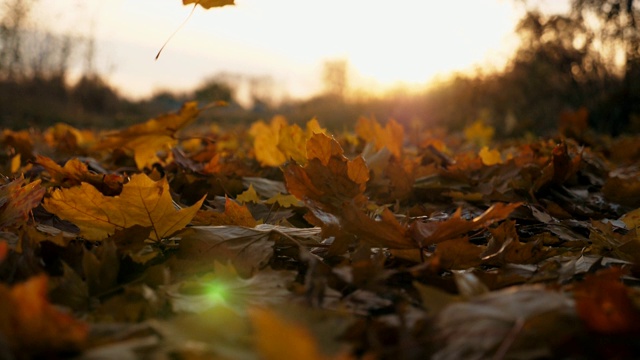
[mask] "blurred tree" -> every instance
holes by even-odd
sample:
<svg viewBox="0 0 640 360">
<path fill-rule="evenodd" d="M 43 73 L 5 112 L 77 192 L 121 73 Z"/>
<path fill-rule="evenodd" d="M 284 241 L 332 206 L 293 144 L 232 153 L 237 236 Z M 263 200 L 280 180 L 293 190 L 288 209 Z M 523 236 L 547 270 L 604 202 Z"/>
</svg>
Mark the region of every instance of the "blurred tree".
<svg viewBox="0 0 640 360">
<path fill-rule="evenodd" d="M 348 83 L 348 64 L 346 60 L 340 59 L 342 60 L 337 60 L 325 61 L 323 65 L 323 70 L 322 77 L 325 95 L 328 95 L 343 98 L 347 89 Z"/>
</svg>

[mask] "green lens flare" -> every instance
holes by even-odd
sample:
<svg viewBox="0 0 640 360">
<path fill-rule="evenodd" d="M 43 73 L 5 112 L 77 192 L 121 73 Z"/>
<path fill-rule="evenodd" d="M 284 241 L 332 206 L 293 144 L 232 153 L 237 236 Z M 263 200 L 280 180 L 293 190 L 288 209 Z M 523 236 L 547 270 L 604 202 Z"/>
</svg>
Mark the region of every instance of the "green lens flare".
<svg viewBox="0 0 640 360">
<path fill-rule="evenodd" d="M 228 296 L 228 291 L 227 287 L 223 284 L 219 282 L 215 282 L 206 286 L 206 295 L 209 300 L 214 303 L 225 303 Z"/>
</svg>

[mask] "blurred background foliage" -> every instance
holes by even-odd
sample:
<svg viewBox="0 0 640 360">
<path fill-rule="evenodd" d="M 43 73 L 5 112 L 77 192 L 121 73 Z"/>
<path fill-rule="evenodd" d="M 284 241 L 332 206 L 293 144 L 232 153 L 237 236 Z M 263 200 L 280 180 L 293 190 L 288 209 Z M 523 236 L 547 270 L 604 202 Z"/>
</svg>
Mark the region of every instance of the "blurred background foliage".
<svg viewBox="0 0 640 360">
<path fill-rule="evenodd" d="M 373 117 L 381 121 L 392 118 L 410 127 L 422 124 L 458 130 L 479 119 L 495 128 L 498 135 L 548 134 L 557 130 L 559 119 L 584 114 L 590 127 L 600 132 L 615 135 L 640 131 L 640 34 L 636 20 L 639 13 L 638 2 L 631 0 L 571 0 L 570 12 L 558 14 L 540 13 L 534 1 L 519 1 L 528 9 L 516 28 L 521 41 L 507 66 L 499 71 L 478 69 L 472 74 L 456 74 L 418 90 L 398 88 L 376 95 L 349 88 L 349 63 L 341 59 L 327 60 L 320 75 L 325 85 L 322 92 L 309 99 L 274 101 L 271 95 L 275 86 L 271 78 L 222 73 L 203 80 L 201 85 L 191 91 L 179 93 L 171 90 L 160 90 L 148 99 L 133 101 L 122 96 L 94 68 L 95 41 L 90 37 L 53 35 L 45 30 L 27 30 L 30 13 L 38 0 L 6 0 L 0 21 L 0 122 L 5 128 L 46 127 L 58 122 L 65 122 L 77 127 L 108 128 L 122 126 L 177 109 L 184 101 L 197 100 L 204 104 L 224 99 L 229 106 L 205 112 L 199 121 L 226 124 L 243 124 L 281 114 L 294 123 L 301 123 L 315 117 L 326 127 L 336 130 L 352 126 L 359 116 Z M 83 61 L 83 73 L 71 80 L 69 65 L 77 57 Z M 247 89 L 251 102 L 241 104 L 237 101 L 239 88 Z"/>
</svg>

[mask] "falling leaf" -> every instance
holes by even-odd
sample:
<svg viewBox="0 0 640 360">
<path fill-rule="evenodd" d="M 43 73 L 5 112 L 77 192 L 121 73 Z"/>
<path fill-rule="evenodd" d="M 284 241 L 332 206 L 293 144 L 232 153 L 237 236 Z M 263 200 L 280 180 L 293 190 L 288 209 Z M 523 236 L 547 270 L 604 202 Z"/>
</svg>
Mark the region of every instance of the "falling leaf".
<svg viewBox="0 0 640 360">
<path fill-rule="evenodd" d="M 204 201 L 204 197 L 198 202 L 190 207 L 179 210 L 175 210 L 169 191 L 169 186 L 166 179 L 155 182 L 143 174 L 132 175 L 130 182 L 124 185 L 120 195 L 114 197 L 104 196 L 94 187 L 86 183 L 67 189 L 56 189 L 44 202 L 45 209 L 65 220 L 69 220 L 80 228 L 80 235 L 89 240 L 102 240 L 111 235 L 117 230 L 139 225 L 152 228 L 150 239 L 157 241 L 170 236 L 188 225 Z"/>
<path fill-rule="evenodd" d="M 183 4 L 186 5 L 191 4 L 193 3 L 201 6 L 206 9 L 209 9 L 215 7 L 220 7 L 228 5 L 235 5 L 233 0 L 183 0 Z"/>
</svg>

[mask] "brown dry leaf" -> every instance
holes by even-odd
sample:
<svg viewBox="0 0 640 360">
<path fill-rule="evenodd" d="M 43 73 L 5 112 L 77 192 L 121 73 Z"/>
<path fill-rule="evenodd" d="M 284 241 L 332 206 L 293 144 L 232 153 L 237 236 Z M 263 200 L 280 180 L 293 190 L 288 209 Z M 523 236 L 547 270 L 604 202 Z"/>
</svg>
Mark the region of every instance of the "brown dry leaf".
<svg viewBox="0 0 640 360">
<path fill-rule="evenodd" d="M 199 5 L 206 9 L 209 9 L 215 7 L 222 7 L 228 5 L 235 5 L 233 0 L 183 0 L 183 5 L 194 4 Z"/>
<path fill-rule="evenodd" d="M 0 186 L 0 229 L 27 221 L 30 211 L 38 205 L 44 196 L 45 190 L 40 184 L 40 179 L 25 185 L 25 179 L 21 177 L 7 184 Z"/>
<path fill-rule="evenodd" d="M 43 275 L 31 278 L 10 288 L 0 283 L 0 300 L 3 310 L 0 316 L 0 331 L 6 343 L 16 356 L 28 358 L 42 356 L 51 356 L 56 353 L 66 351 L 76 351 L 84 347 L 88 334 L 88 326 L 76 320 L 69 315 L 61 312 L 49 303 L 46 296 L 48 290 L 47 277 Z"/>
<path fill-rule="evenodd" d="M 69 220 L 80 228 L 80 235 L 89 240 L 102 240 L 116 231 L 138 225 L 152 228 L 150 239 L 157 241 L 170 236 L 188 225 L 204 201 L 204 197 L 198 202 L 190 207 L 179 210 L 174 208 L 169 191 L 169 187 L 166 177 L 156 183 L 144 174 L 132 175 L 130 182 L 124 185 L 120 195 L 113 197 L 104 196 L 94 186 L 83 182 L 80 186 L 67 189 L 56 189 L 44 202 L 45 209 L 65 220 Z"/>
<path fill-rule="evenodd" d="M 318 244 L 320 229 L 315 228 L 300 229 L 264 224 L 251 228 L 239 226 L 193 226 L 181 233 L 179 256 L 189 261 L 205 261 L 207 265 L 212 266 L 212 260 L 217 260 L 223 263 L 230 261 L 241 276 L 246 277 L 250 276 L 266 265 L 273 255 L 273 247 L 275 243 L 275 237 L 280 236 L 295 239 L 298 243 L 311 245 Z"/>
<path fill-rule="evenodd" d="M 374 119 L 369 119 L 364 117 L 360 117 L 355 127 L 355 131 L 358 136 L 367 142 L 371 142 L 375 145 L 376 151 L 386 147 L 394 156 L 398 158 L 402 156 L 404 136 L 404 128 L 398 123 L 394 119 L 390 119 L 387 123 L 384 128 Z"/>
<path fill-rule="evenodd" d="M 527 243 L 520 242 L 516 229 L 516 221 L 507 220 L 495 228 L 489 229 L 492 236 L 488 243 L 486 251 L 482 255 L 482 259 L 490 264 L 499 265 L 503 265 L 507 263 L 524 264 L 533 264 L 538 262 L 548 255 L 546 250 L 542 248 L 541 243 L 537 241 L 531 241 Z"/>
<path fill-rule="evenodd" d="M 287 189 L 293 195 L 307 204 L 312 203 L 316 207 L 336 210 L 342 207 L 343 202 L 352 202 L 357 205 L 363 205 L 367 202 L 364 193 L 369 172 L 365 162 L 360 156 L 353 161 L 344 157 L 341 147 L 335 140 L 323 134 L 314 134 L 307 143 L 308 164 L 304 167 L 294 164 L 287 165 L 284 170 Z"/>
<path fill-rule="evenodd" d="M 177 140 L 174 135 L 180 130 L 196 119 L 200 112 L 197 106 L 197 102 L 187 102 L 182 107 L 179 112 L 175 113 L 166 114 L 154 119 L 149 120 L 143 123 L 131 126 L 123 130 L 108 134 L 92 149 L 95 151 L 111 151 L 115 149 L 124 149 L 133 153 L 136 164 L 139 169 L 151 168 L 154 163 L 163 163 L 157 154 L 160 150 L 170 153 L 171 148 L 177 144 Z"/>
<path fill-rule="evenodd" d="M 0 146 L 10 148 L 10 152 L 20 154 L 22 159 L 26 161 L 32 159 L 34 155 L 34 137 L 30 130 L 13 131 L 9 129 L 4 129 L 2 133 L 2 137 L 0 139 Z"/>
<path fill-rule="evenodd" d="M 576 302 L 576 309 L 580 317 L 589 329 L 600 333 L 613 334 L 636 332 L 640 331 L 640 309 L 635 305 L 630 297 L 630 289 L 622 283 L 620 279 L 624 272 L 621 268 L 610 268 L 591 275 L 587 275 L 584 281 L 575 287 L 574 294 Z"/>
<path fill-rule="evenodd" d="M 472 244 L 467 237 L 462 237 L 443 241 L 438 243 L 434 254 L 438 259 L 441 268 L 452 270 L 461 270 L 466 269 L 480 265 L 482 262 L 481 255 L 486 247 Z"/>
<path fill-rule="evenodd" d="M 461 217 L 461 209 L 458 209 L 451 217 L 444 221 L 440 222 L 416 222 L 412 223 L 410 228 L 413 239 L 424 247 L 425 246 L 460 237 L 470 231 L 476 230 L 489 225 L 494 222 L 502 220 L 506 218 L 517 208 L 523 203 L 514 203 L 510 204 L 496 203 L 479 216 L 471 220 L 466 220 Z"/>
</svg>

